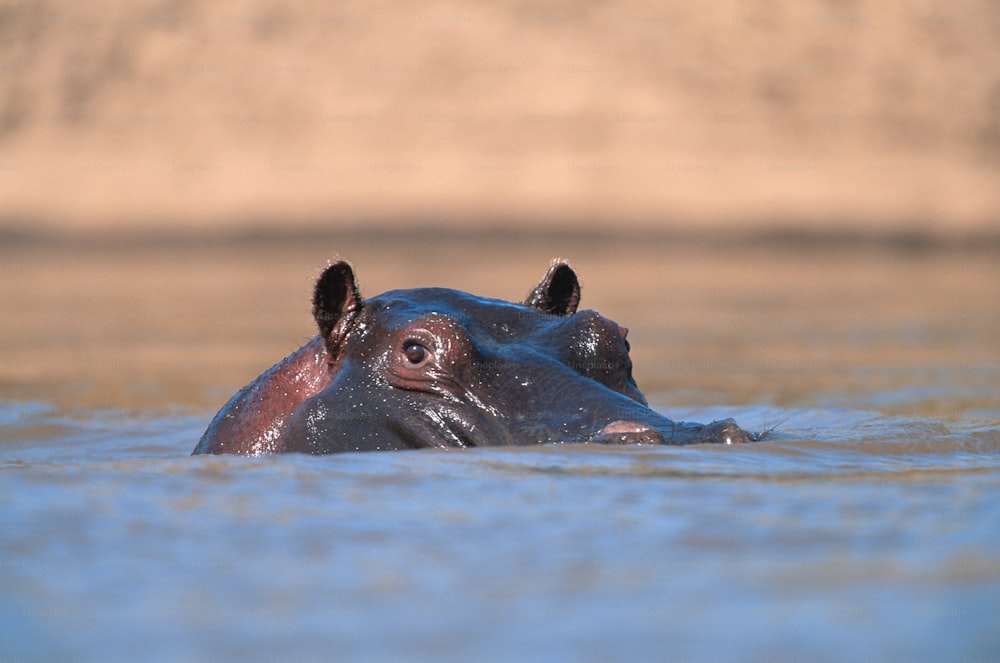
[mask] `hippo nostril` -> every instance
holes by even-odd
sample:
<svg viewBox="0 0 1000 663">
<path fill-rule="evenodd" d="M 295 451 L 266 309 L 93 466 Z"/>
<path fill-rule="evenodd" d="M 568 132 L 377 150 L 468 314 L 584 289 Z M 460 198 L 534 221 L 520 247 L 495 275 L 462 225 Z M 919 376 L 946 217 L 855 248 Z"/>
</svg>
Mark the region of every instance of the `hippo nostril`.
<svg viewBox="0 0 1000 663">
<path fill-rule="evenodd" d="M 744 443 L 754 441 L 753 437 L 737 425 L 733 419 L 726 419 L 713 422 L 706 427 L 706 431 L 710 437 L 707 441 L 727 444 Z"/>
<path fill-rule="evenodd" d="M 618 420 L 607 425 L 599 432 L 602 434 L 634 433 L 652 430 L 649 426 L 630 421 Z"/>
<path fill-rule="evenodd" d="M 629 421 L 619 420 L 604 426 L 591 441 L 606 444 L 665 444 L 664 436 L 660 432 L 645 424 Z"/>
</svg>

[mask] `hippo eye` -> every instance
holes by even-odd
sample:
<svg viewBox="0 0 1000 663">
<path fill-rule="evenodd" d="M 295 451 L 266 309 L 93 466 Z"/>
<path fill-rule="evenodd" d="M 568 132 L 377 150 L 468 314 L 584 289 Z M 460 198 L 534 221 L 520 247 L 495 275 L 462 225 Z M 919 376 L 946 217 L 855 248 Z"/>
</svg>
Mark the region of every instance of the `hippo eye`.
<svg viewBox="0 0 1000 663">
<path fill-rule="evenodd" d="M 417 365 L 420 364 L 426 360 L 429 354 L 427 348 L 423 345 L 413 341 L 406 343 L 403 349 L 403 353 L 409 363 L 413 365 Z"/>
</svg>

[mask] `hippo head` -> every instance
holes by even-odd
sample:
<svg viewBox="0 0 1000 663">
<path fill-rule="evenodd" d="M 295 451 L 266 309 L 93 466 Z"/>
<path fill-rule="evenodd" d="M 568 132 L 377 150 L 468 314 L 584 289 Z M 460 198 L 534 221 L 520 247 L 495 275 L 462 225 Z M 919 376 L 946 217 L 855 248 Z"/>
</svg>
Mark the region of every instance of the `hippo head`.
<svg viewBox="0 0 1000 663">
<path fill-rule="evenodd" d="M 344 261 L 331 264 L 317 281 L 312 308 L 329 363 L 330 384 L 297 407 L 281 436 L 280 450 L 318 454 L 354 450 L 376 450 L 433 447 L 438 448 L 573 442 L 638 443 L 744 442 L 753 439 L 730 420 L 703 425 L 674 422 L 650 409 L 633 379 L 627 329 L 591 310 L 579 310 L 580 286 L 575 272 L 564 262 L 555 262 L 522 304 L 496 300 L 444 288 L 397 289 L 363 301 L 352 268 Z"/>
</svg>

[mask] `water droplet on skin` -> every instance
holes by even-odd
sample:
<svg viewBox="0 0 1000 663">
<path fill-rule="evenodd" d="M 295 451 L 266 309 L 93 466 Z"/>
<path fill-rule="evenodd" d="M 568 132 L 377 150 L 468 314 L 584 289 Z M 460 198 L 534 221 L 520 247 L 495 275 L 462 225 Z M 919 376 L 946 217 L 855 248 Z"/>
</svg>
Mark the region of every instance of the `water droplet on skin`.
<svg viewBox="0 0 1000 663">
<path fill-rule="evenodd" d="M 319 402 L 314 409 L 307 415 L 306 422 L 307 429 L 314 436 L 319 434 L 319 423 L 326 419 L 328 414 L 326 406 Z"/>
</svg>

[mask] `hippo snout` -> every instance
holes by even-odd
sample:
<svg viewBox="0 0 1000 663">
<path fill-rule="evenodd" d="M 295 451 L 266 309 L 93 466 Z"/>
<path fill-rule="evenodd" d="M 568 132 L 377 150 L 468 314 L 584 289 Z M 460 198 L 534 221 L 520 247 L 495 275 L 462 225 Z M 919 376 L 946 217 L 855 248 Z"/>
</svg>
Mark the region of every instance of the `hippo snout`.
<svg viewBox="0 0 1000 663">
<path fill-rule="evenodd" d="M 669 427 L 666 432 L 648 424 L 627 420 L 618 420 L 604 426 L 588 441 L 603 444 L 646 444 L 651 445 L 704 443 L 727 444 L 739 444 L 757 441 L 758 437 L 744 430 L 731 417 L 707 424 L 699 424 L 664 422 Z"/>
<path fill-rule="evenodd" d="M 648 425 L 630 421 L 618 420 L 603 427 L 593 439 L 594 443 L 611 444 L 645 444 L 660 445 L 665 444 L 665 438 L 661 433 Z"/>
<path fill-rule="evenodd" d="M 755 441 L 754 436 L 741 428 L 738 425 L 732 418 L 725 419 L 713 422 L 704 426 L 703 433 L 706 442 L 711 442 L 725 444 L 745 443 Z"/>
</svg>

